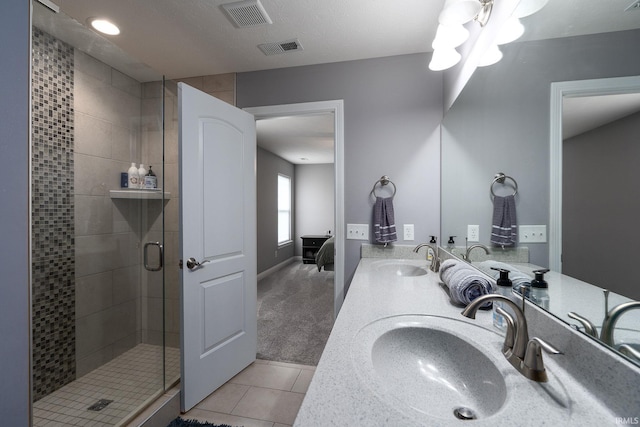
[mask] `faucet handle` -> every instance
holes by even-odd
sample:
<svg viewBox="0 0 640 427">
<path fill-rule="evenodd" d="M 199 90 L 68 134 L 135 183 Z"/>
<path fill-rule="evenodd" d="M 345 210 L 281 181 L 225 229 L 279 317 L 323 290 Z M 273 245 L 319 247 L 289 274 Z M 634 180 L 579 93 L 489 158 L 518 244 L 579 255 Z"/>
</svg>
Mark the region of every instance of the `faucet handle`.
<svg viewBox="0 0 640 427">
<path fill-rule="evenodd" d="M 542 350 L 550 354 L 562 354 L 562 352 L 539 338 L 534 337 L 528 343 L 523 365 L 523 372 L 527 378 L 540 382 L 547 382 L 548 380 L 542 357 Z"/>
</svg>

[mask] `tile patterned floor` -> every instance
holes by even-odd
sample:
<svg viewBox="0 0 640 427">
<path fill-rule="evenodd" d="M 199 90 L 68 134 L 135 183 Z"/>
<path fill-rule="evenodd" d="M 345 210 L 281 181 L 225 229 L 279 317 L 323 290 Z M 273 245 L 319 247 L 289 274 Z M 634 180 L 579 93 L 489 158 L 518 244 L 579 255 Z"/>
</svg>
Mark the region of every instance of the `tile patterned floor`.
<svg viewBox="0 0 640 427">
<path fill-rule="evenodd" d="M 234 426 L 255 427 L 277 427 L 292 426 L 316 368 L 311 366 L 261 360 L 257 360 L 204 400 L 195 407 L 181 417 L 185 419 L 195 419 L 202 422 L 222 423 Z"/>
<path fill-rule="evenodd" d="M 140 344 L 112 360 L 99 368 L 76 380 L 34 403 L 33 407 L 34 427 L 52 427 L 73 425 L 103 427 L 115 425 L 142 405 L 149 398 L 162 390 L 162 348 L 158 346 Z M 179 349 L 167 347 L 167 379 L 169 383 L 180 375 L 180 358 Z M 86 409 L 100 399 L 114 400 L 108 406 L 98 412 Z"/>
</svg>

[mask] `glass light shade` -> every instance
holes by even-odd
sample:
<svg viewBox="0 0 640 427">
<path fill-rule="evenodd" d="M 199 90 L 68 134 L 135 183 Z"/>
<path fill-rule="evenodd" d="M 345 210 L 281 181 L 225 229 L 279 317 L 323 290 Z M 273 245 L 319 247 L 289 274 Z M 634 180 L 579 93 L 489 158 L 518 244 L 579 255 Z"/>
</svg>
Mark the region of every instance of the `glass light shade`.
<svg viewBox="0 0 640 427">
<path fill-rule="evenodd" d="M 514 16 L 518 18 L 522 18 L 533 14 L 537 12 L 543 8 L 547 4 L 549 0 L 521 0 L 514 12 Z"/>
<path fill-rule="evenodd" d="M 90 23 L 93 28 L 102 33 L 109 35 L 118 35 L 120 32 L 119 28 L 116 25 L 109 21 L 104 19 L 90 19 Z"/>
<path fill-rule="evenodd" d="M 499 50 L 498 46 L 494 44 L 495 45 L 491 45 L 483 55 L 478 63 L 478 66 L 483 67 L 492 65 L 498 62 L 502 59 L 503 55 L 501 51 Z"/>
<path fill-rule="evenodd" d="M 439 71 L 447 69 L 457 64 L 461 60 L 461 55 L 453 48 L 448 49 L 440 49 L 434 50 L 431 61 L 429 64 L 429 68 L 433 71 Z"/>
<path fill-rule="evenodd" d="M 496 44 L 500 45 L 509 43 L 516 40 L 522 36 L 525 30 L 524 26 L 516 16 L 512 16 L 505 21 L 496 38 Z"/>
<path fill-rule="evenodd" d="M 439 23 L 444 25 L 463 24 L 472 20 L 478 13 L 481 10 L 482 6 L 479 0 L 447 0 L 439 17 Z"/>
<path fill-rule="evenodd" d="M 469 38 L 469 32 L 463 25 L 444 25 L 440 24 L 437 29 L 435 38 L 432 44 L 433 49 L 449 49 L 457 47 L 464 43 Z"/>
</svg>

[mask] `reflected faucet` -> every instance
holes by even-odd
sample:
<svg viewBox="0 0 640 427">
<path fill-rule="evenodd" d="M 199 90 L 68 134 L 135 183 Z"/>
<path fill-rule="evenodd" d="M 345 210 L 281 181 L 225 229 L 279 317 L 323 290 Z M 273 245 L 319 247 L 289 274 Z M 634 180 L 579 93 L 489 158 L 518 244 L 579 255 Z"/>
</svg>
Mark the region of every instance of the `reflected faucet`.
<svg viewBox="0 0 640 427">
<path fill-rule="evenodd" d="M 428 260 L 429 250 L 430 248 L 433 253 L 433 257 L 430 266 L 430 270 L 434 272 L 438 272 L 440 267 L 440 261 L 437 248 L 430 244 L 426 243 L 422 243 L 417 246 L 413 249 L 413 252 L 418 253 L 419 249 L 423 247 L 428 247 L 426 255 L 426 259 Z"/>
<path fill-rule="evenodd" d="M 609 311 L 603 323 L 601 333 L 601 340 L 606 344 L 612 346 L 614 345 L 613 334 L 615 325 L 621 315 L 627 311 L 632 309 L 636 309 L 640 308 L 640 301 L 631 301 L 624 303 L 618 305 Z"/>
<path fill-rule="evenodd" d="M 470 263 L 471 262 L 470 258 L 470 254 L 473 249 L 478 248 L 482 248 L 488 256 L 490 252 L 489 248 L 482 244 L 475 244 L 471 246 L 466 250 L 466 254 L 462 256 L 464 260 Z"/>
<path fill-rule="evenodd" d="M 516 317 L 514 320 L 504 309 L 499 311 L 507 320 L 508 329 L 502 352 L 505 357 L 512 365 L 519 372 L 527 378 L 539 382 L 547 382 L 548 380 L 542 357 L 542 350 L 551 354 L 561 354 L 561 352 L 549 344 L 540 339 L 535 337 L 529 340 L 527 321 L 523 312 L 518 305 L 508 298 L 504 296 L 495 294 L 487 294 L 474 299 L 465 309 L 461 314 L 474 320 L 478 309 L 488 301 L 500 301 L 510 306 Z"/>
</svg>

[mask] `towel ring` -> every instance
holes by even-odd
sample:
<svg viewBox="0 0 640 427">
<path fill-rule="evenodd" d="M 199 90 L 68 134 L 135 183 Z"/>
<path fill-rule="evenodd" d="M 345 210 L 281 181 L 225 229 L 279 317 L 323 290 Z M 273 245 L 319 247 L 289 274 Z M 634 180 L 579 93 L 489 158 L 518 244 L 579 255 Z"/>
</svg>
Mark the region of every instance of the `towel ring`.
<svg viewBox="0 0 640 427">
<path fill-rule="evenodd" d="M 493 199 L 496 196 L 493 190 L 493 188 L 494 184 L 498 183 L 500 184 L 504 184 L 506 179 L 508 179 L 512 181 L 514 186 L 514 191 L 513 196 L 517 195 L 518 189 L 518 185 L 514 178 L 508 176 L 501 172 L 500 172 L 495 175 L 490 187 L 490 192 Z"/>
<path fill-rule="evenodd" d="M 393 185 L 393 192 L 391 196 L 392 199 L 395 196 L 396 192 L 396 187 L 394 183 L 392 182 L 388 176 L 384 175 L 379 180 L 375 182 L 373 187 L 369 195 L 373 195 L 374 197 L 378 197 L 375 192 L 376 188 L 376 187 L 379 183 L 381 186 L 385 186 L 389 184 Z"/>
</svg>

